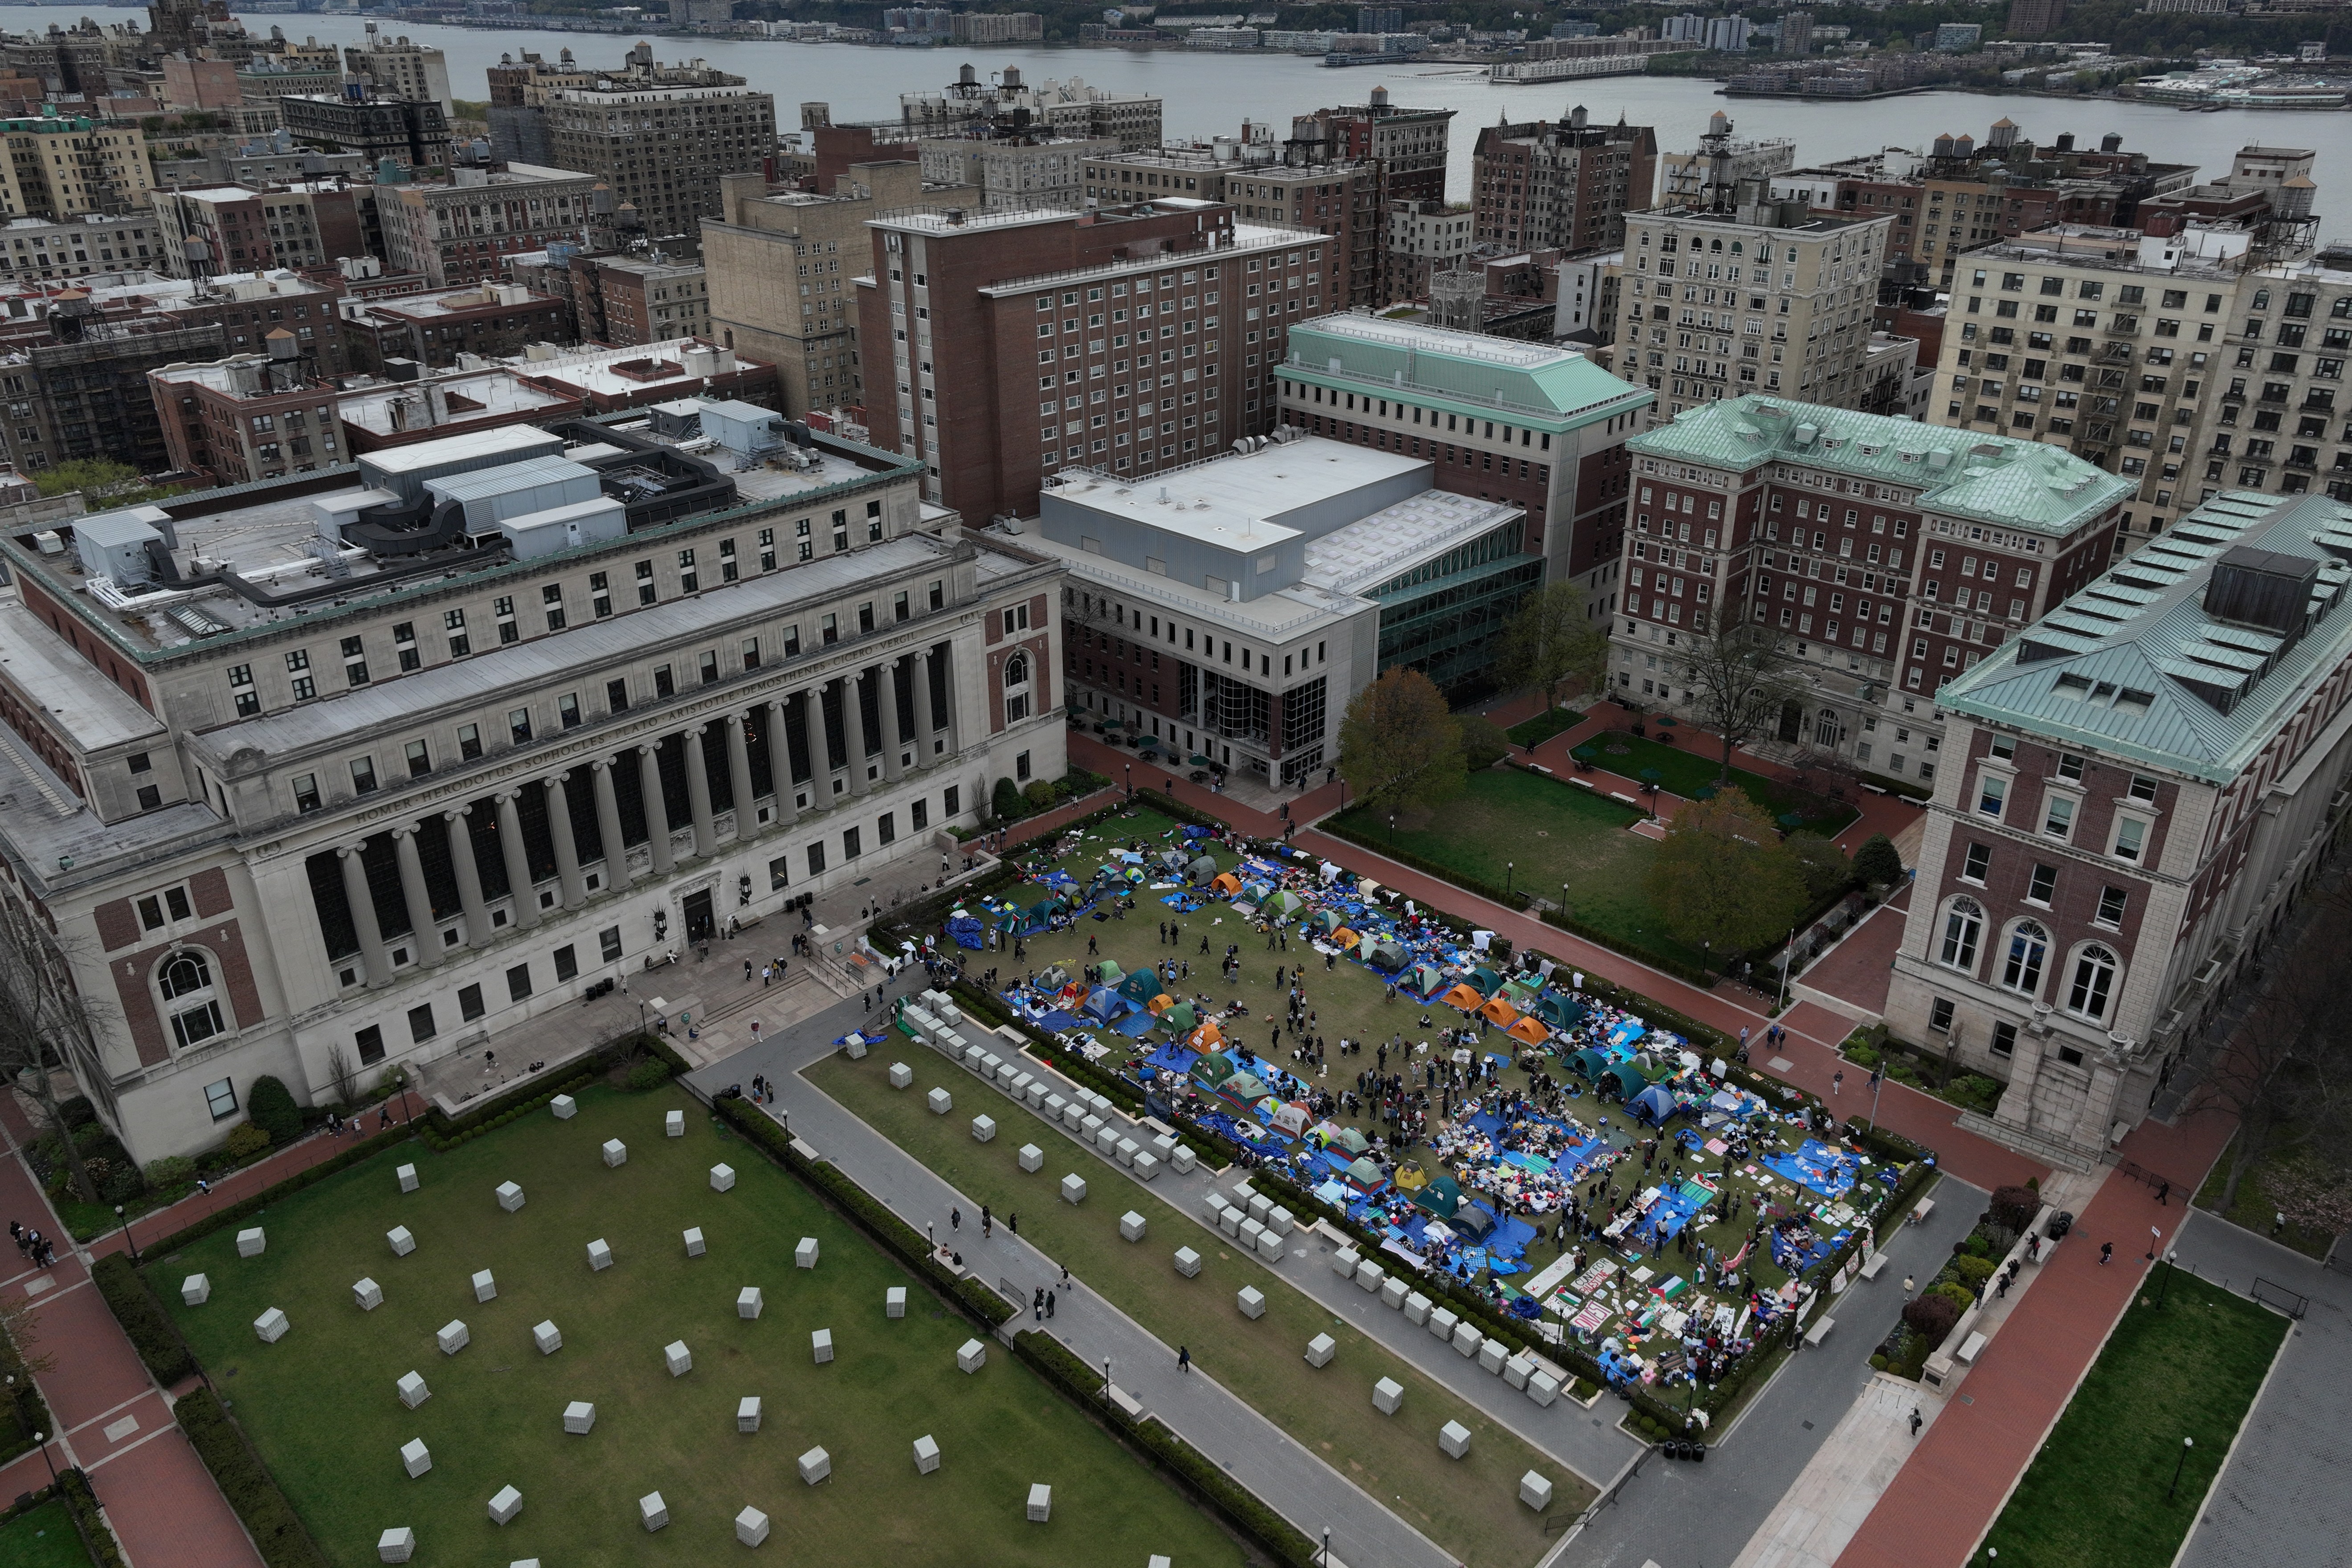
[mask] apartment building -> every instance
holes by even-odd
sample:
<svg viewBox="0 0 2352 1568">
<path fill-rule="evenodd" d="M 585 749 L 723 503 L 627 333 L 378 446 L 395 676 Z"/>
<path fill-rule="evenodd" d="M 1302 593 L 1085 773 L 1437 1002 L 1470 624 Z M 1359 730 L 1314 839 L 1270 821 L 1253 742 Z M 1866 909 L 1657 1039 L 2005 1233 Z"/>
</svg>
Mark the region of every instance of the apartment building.
<svg viewBox="0 0 2352 1568">
<path fill-rule="evenodd" d="M 682 338 L 709 338 L 711 329 L 708 279 L 702 263 L 673 260 L 658 253 L 641 257 L 604 257 L 575 259 L 575 273 L 584 261 L 593 264 L 596 282 L 598 341 L 617 346 L 638 345 Z"/>
<path fill-rule="evenodd" d="M 2352 406 L 2344 391 L 2345 366 L 2352 355 L 2352 247 L 2339 245 L 2302 261 L 2261 267 L 2246 274 L 2223 333 L 2224 356 L 2208 384 L 2208 410 L 2192 445 L 2200 498 L 2216 488 L 2292 495 L 2320 489 L 2336 500 L 2352 500 Z"/>
<path fill-rule="evenodd" d="M 1054 207 L 1075 210 L 1084 203 L 1089 161 L 1119 152 L 1119 141 L 1111 137 L 1076 138 L 1002 133 L 982 130 L 958 136 L 922 138 L 918 144 L 923 180 L 933 185 L 968 187 L 978 194 L 978 205 L 983 212 Z"/>
<path fill-rule="evenodd" d="M 660 438 L 588 423 L 515 427 L 367 454 L 357 466 L 73 521 L 50 552 L 27 531 L 0 538 L 22 599 L 0 607 L 0 720 L 14 727 L 0 787 L 47 804 L 0 822 L 21 923 L 57 933 L 56 955 L 90 1002 L 90 1036 L 61 1042 L 82 1090 L 140 1161 L 209 1146 L 238 1121 L 254 1079 L 273 1074 L 306 1102 L 337 1099 L 332 1059 L 364 1076 L 422 1068 L 543 1014 L 577 1016 L 593 984 L 628 975 L 724 926 L 873 876 L 899 857 L 934 855 L 941 829 L 972 823 L 995 779 L 1059 776 L 1066 729 L 1045 678 L 1057 666 L 1059 570 L 1031 555 L 924 531 L 915 466 L 824 437 L 782 456 L 772 421 L 729 420 L 717 404 L 723 461 L 703 460 Z"/>
<path fill-rule="evenodd" d="M 1162 100 L 1160 95 L 1093 87 L 1077 78 L 1026 84 L 1019 67 L 1005 67 L 985 81 L 972 66 L 958 68 L 957 80 L 941 90 L 901 93 L 898 131 L 907 136 L 955 135 L 980 122 L 1009 129 L 1027 127 L 1068 139 L 1114 138 L 1125 152 L 1143 152 L 1162 144 Z M 803 105 L 804 125 L 811 110 L 829 124 L 824 103 Z"/>
<path fill-rule="evenodd" d="M 1382 234 L 1378 221 L 1379 172 L 1369 161 L 1286 163 L 1267 126 L 1249 125 L 1239 139 L 1220 137 L 1206 144 L 1169 146 L 1150 152 L 1089 158 L 1084 169 L 1083 198 L 1108 205 L 1148 202 L 1165 193 L 1228 203 L 1244 222 L 1272 221 L 1328 236 L 1343 263 L 1343 303 L 1376 303 L 1381 274 Z"/>
<path fill-rule="evenodd" d="M 466 172 L 466 179 L 447 184 L 404 184 L 378 187 L 377 203 L 386 263 L 395 270 L 418 274 L 436 289 L 498 279 L 513 256 L 544 250 L 550 244 L 583 242 L 592 221 L 592 197 L 601 183 L 597 175 L 570 169 L 511 163 L 500 173 Z"/>
<path fill-rule="evenodd" d="M 950 36 L 955 42 L 980 45 L 1036 42 L 1044 37 L 1042 14 L 1027 12 L 987 13 L 975 11 L 952 14 Z"/>
<path fill-rule="evenodd" d="M 2223 340 L 2239 319 L 2252 238 L 2247 231 L 2193 226 L 2168 235 L 2082 226 L 2055 226 L 1970 253 L 1957 274 L 1930 417 L 1950 426 L 2050 441 L 2130 480 L 2137 495 L 2124 515 L 2125 551 L 2156 536 L 2217 486 L 2203 477 L 2213 444 L 2200 424 L 2217 414 L 2233 354 Z"/>
<path fill-rule="evenodd" d="M 1806 699 L 1783 709 L 1777 738 L 1843 757 L 1864 771 L 1911 783 L 1936 784 L 1945 747 L 1946 713 L 1940 693 L 2105 569 L 2132 486 L 2054 447 L 2004 437 L 1969 437 L 1898 418 L 1752 395 L 1701 405 L 1630 440 L 1633 525 L 1624 534 L 1622 585 L 1613 625 L 1615 690 L 1629 700 L 1686 712 L 1693 696 L 1678 663 L 1689 638 L 1730 617 L 1777 626 L 1809 686 Z"/>
<path fill-rule="evenodd" d="M 454 118 L 455 112 L 446 57 L 440 47 L 412 42 L 405 35 L 389 38 L 380 34 L 376 23 L 365 23 L 363 44 L 344 48 L 344 68 L 351 75 L 365 79 L 377 91 L 395 99 L 436 104 L 445 117 Z"/>
<path fill-rule="evenodd" d="M 1657 206 L 1727 210 L 1736 204 L 1743 181 L 1767 180 L 1794 169 L 1794 142 L 1786 138 L 1736 139 L 1732 120 L 1719 110 L 1714 112 L 1696 151 L 1664 153 L 1658 163 Z M 1818 205 L 1833 207 L 1834 199 Z"/>
<path fill-rule="evenodd" d="M 149 373 L 150 392 L 160 416 L 172 471 L 202 476 L 214 488 L 225 488 L 337 466 L 349 460 L 335 412 L 336 384 L 299 355 L 290 331 L 281 327 L 275 330 L 262 351 L 201 364 L 173 364 Z"/>
<path fill-rule="evenodd" d="M 497 357 L 519 354 L 531 342 L 568 343 L 575 339 L 572 303 L 517 284 L 487 282 L 467 289 L 345 300 L 340 327 L 349 370 L 365 374 L 386 375 L 395 363 L 427 369 L 453 369 L 462 356 Z"/>
<path fill-rule="evenodd" d="M 2223 489 L 1946 689 L 1952 763 L 1937 783 L 1885 1014 L 1894 1031 L 2005 1086 L 1991 1115 L 1963 1112 L 1960 1124 L 2061 1167 L 2095 1171 L 2160 1090 L 2342 838 L 2352 781 L 2352 535 L 2338 500 Z"/>
<path fill-rule="evenodd" d="M 736 85 L 554 89 L 545 94 L 546 135 L 551 155 L 562 168 L 584 171 L 610 187 L 615 200 L 634 206 L 650 238 L 668 243 L 682 236 L 689 247 L 698 236 L 701 218 L 719 216 L 719 182 L 724 175 L 758 170 L 776 145 L 773 95 Z"/>
<path fill-rule="evenodd" d="M 1450 122 L 1457 110 L 1411 108 L 1395 104 L 1387 87 L 1375 87 L 1363 105 L 1328 108 L 1294 118 L 1286 148 L 1296 148 L 1301 162 L 1370 164 L 1376 186 L 1375 226 L 1385 234 L 1391 215 L 1444 201 Z M 1376 304 L 1416 297 L 1412 281 L 1426 275 L 1429 258 L 1416 251 L 1383 252 L 1377 286 L 1367 295 L 1357 279 L 1350 279 L 1349 304 Z"/>
<path fill-rule="evenodd" d="M 1230 205 L 1172 197 L 1083 213 L 885 215 L 871 220 L 871 270 L 857 279 L 859 333 L 868 382 L 866 421 L 874 444 L 924 464 L 927 498 L 974 519 L 1034 512 L 1041 480 L 1070 464 L 1144 479 L 1219 452 L 1274 423 L 1273 370 L 1284 355 L 1287 327 L 1322 313 L 1339 283 L 1339 258 L 1325 237 L 1238 221 Z"/>
<path fill-rule="evenodd" d="M 1568 252 L 1624 247 L 1628 209 L 1648 206 L 1656 176 L 1656 142 L 1653 129 L 1623 124 L 1596 128 L 1580 105 L 1559 122 L 1507 122 L 1481 129 L 1473 154 L 1474 237 L 1480 242 L 1517 249 L 1551 249 Z"/>
<path fill-rule="evenodd" d="M 1676 415 L 1706 402 L 1758 392 L 1839 407 L 1862 407 L 1878 385 L 1868 370 L 1873 309 L 1888 237 L 1889 220 L 1821 216 L 1801 204 L 1759 201 L 1752 183 L 1744 204 L 1728 213 L 1676 208 L 1625 215 L 1625 251 L 1630 276 L 1621 295 L 1620 370 L 1659 392 L 1666 414 Z"/>
<path fill-rule="evenodd" d="M 1291 330 L 1289 355 L 1277 370 L 1281 424 L 1300 431 L 1433 464 L 1432 488 L 1508 505 L 1523 518 L 1523 550 L 1544 565 L 1538 581 L 1581 583 L 1597 616 L 1609 613 L 1608 595 L 1616 579 L 1628 498 L 1628 438 L 1643 428 L 1655 395 L 1620 380 L 1573 350 L 1352 313 L 1309 321 Z"/>
<path fill-rule="evenodd" d="M 372 167 L 387 159 L 418 177 L 448 167 L 450 133 L 447 116 L 438 102 L 399 99 L 382 94 L 348 92 L 286 95 L 277 100 L 285 127 L 297 141 L 334 151 L 361 153 Z"/>
<path fill-rule="evenodd" d="M 64 220 L 88 214 L 123 216 L 142 212 L 153 184 L 145 137 L 136 123 L 47 114 L 0 121 L 0 146 L 5 146 L 5 160 L 0 160 L 0 216 Z"/>
<path fill-rule="evenodd" d="M 703 252 L 708 277 L 710 332 L 726 344 L 775 363 L 781 380 L 784 409 L 797 417 L 812 410 L 861 405 L 866 399 L 854 282 L 870 257 L 871 238 L 866 226 L 879 212 L 972 205 L 974 194 L 961 187 L 940 189 L 927 185 L 913 161 L 854 164 L 822 191 L 777 185 L 754 174 L 722 178 L 722 216 L 702 223 Z"/>
<path fill-rule="evenodd" d="M 78 279 L 128 269 L 144 270 L 161 265 L 160 247 L 164 239 L 154 218 L 147 213 L 117 217 L 95 214 L 62 222 L 36 217 L 16 217 L 0 223 L 0 285 Z"/>
<path fill-rule="evenodd" d="M 336 182 L 313 182 L 291 185 L 209 184 L 189 189 L 157 190 L 151 194 L 154 221 L 163 243 L 158 249 L 156 268 L 184 276 L 212 270 L 240 272 L 288 268 L 325 268 L 348 258 L 368 255 L 364 207 L 381 200 L 382 192 L 364 187 L 352 188 Z"/>
</svg>

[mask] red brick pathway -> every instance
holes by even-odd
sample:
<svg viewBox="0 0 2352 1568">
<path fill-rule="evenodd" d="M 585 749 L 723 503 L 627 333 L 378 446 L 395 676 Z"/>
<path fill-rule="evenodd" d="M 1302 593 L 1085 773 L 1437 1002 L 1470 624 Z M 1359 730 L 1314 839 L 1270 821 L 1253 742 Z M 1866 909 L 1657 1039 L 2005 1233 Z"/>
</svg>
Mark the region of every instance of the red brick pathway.
<svg viewBox="0 0 2352 1568">
<path fill-rule="evenodd" d="M 1891 984 L 1892 963 L 1898 952 L 1911 900 L 1911 887 L 1906 884 L 1818 962 L 1800 973 L 1794 984 L 1800 988 L 1838 1000 L 1872 1019 L 1882 1014 Z"/>
</svg>

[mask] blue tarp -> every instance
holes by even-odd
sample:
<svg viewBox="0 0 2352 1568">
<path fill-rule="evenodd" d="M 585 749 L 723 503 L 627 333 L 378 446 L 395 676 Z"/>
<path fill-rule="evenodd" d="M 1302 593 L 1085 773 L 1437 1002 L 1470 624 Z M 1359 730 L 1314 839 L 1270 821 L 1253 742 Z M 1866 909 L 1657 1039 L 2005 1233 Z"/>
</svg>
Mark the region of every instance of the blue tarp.
<svg viewBox="0 0 2352 1568">
<path fill-rule="evenodd" d="M 1797 1152 L 1765 1154 L 1759 1162 L 1779 1174 L 1825 1196 L 1837 1197 L 1852 1188 L 1863 1163 L 1860 1156 L 1809 1138 Z"/>
<path fill-rule="evenodd" d="M 969 915 L 951 917 L 946 923 L 946 932 L 961 949 L 977 951 L 984 947 L 983 929 L 980 921 Z"/>
<path fill-rule="evenodd" d="M 1627 1017 L 1620 1020 L 1611 1027 L 1606 1037 L 1608 1046 L 1615 1049 L 1623 1049 L 1641 1038 L 1646 1031 L 1646 1025 L 1638 1018 Z"/>
</svg>

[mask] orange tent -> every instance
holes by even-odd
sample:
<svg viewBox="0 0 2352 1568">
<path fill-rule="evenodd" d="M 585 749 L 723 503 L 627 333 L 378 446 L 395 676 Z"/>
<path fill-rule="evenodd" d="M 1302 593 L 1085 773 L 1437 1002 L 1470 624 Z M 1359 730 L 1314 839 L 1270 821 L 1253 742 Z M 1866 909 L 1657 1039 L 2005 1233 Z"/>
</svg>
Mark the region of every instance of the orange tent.
<svg viewBox="0 0 2352 1568">
<path fill-rule="evenodd" d="M 1214 879 L 1211 885 L 1213 891 L 1230 897 L 1241 892 L 1242 883 L 1232 872 L 1223 872 Z"/>
<path fill-rule="evenodd" d="M 1344 951 L 1359 944 L 1361 939 L 1356 931 L 1343 926 L 1336 930 L 1331 935 L 1330 940 L 1334 945 Z"/>
<path fill-rule="evenodd" d="M 1544 1025 L 1531 1015 L 1524 1015 L 1509 1026 L 1507 1033 L 1522 1042 L 1539 1047 L 1547 1043 L 1549 1035 Z"/>
<path fill-rule="evenodd" d="M 1175 1005 L 1174 998 L 1168 994 L 1163 994 L 1154 996 L 1148 1005 L 1148 1011 L 1155 1017 Z"/>
<path fill-rule="evenodd" d="M 1517 1009 L 1498 994 L 1483 1005 L 1479 1011 L 1497 1026 L 1508 1028 L 1519 1016 Z"/>
<path fill-rule="evenodd" d="M 1206 1020 L 1196 1029 L 1187 1042 L 1189 1048 L 1204 1054 L 1214 1050 L 1224 1043 L 1224 1037 L 1214 1020 Z"/>
<path fill-rule="evenodd" d="M 1483 999 L 1475 989 L 1465 984 L 1456 984 L 1443 997 L 1444 1004 L 1466 1013 L 1474 1013 L 1479 1010 L 1483 1005 Z"/>
</svg>

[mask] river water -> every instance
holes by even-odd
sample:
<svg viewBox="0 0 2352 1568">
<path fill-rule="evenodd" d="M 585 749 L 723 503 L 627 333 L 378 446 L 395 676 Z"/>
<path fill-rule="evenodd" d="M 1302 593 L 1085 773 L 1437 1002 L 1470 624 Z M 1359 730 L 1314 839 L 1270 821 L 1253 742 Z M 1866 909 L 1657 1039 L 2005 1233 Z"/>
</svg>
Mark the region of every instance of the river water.
<svg viewBox="0 0 2352 1568">
<path fill-rule="evenodd" d="M 1458 110 L 1450 142 L 1449 194 L 1466 198 L 1475 127 L 1503 119 L 1556 118 L 1580 103 L 1597 120 L 1654 125 L 1662 152 L 1692 147 L 1715 109 L 1729 111 L 1741 136 L 1793 139 L 1801 165 L 1896 146 L 1921 150 L 1940 132 L 1978 137 L 2005 114 L 2041 143 L 2071 131 L 2084 146 L 2112 132 L 2158 162 L 2196 163 L 2209 179 L 2226 175 L 2235 149 L 2254 142 L 2319 149 L 2320 210 L 2352 213 L 2352 205 L 2328 199 L 2329 157 L 2351 122 L 2342 112 L 2235 110 L 2204 114 L 2134 102 L 1937 91 L 1860 103 L 1723 98 L 1708 79 L 1627 76 L 1532 86 L 1493 87 L 1476 68 L 1430 64 L 1332 68 L 1296 57 L 1060 47 L 894 49 L 870 46 L 655 37 L 657 58 L 700 58 L 776 96 L 780 128 L 795 128 L 802 100 L 827 101 L 835 121 L 895 118 L 899 92 L 942 88 L 967 61 L 985 75 L 1016 66 L 1026 81 L 1078 77 L 1097 87 L 1159 93 L 1171 139 L 1234 133 L 1244 121 L 1276 121 L 1323 106 L 1362 102 L 1374 86 L 1386 85 L 1399 104 Z M 383 24 L 383 28 L 445 49 L 456 97 L 486 97 L 486 69 L 504 54 L 534 51 L 551 58 L 568 46 L 582 63 L 616 62 L 633 39 L 622 35 Z M 347 44 L 360 41 L 362 22 L 341 16 L 249 16 L 248 29 Z M 90 16 L 105 23 L 140 14 L 115 9 L 0 5 L 0 28 L 23 33 Z M 2352 218 L 2327 223 L 2329 233 L 2352 233 Z"/>
</svg>

